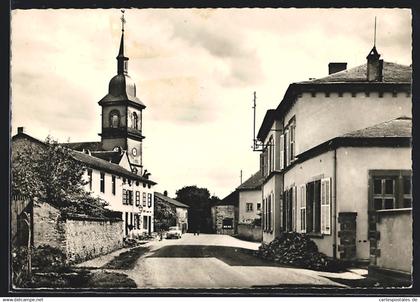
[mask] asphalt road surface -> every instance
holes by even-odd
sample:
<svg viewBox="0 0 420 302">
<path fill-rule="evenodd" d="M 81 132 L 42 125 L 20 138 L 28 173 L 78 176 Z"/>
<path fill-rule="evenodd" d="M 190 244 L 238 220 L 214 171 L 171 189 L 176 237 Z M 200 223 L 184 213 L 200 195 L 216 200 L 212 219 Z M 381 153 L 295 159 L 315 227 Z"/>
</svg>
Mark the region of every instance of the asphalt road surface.
<svg viewBox="0 0 420 302">
<path fill-rule="evenodd" d="M 192 234 L 184 234 L 181 239 L 155 241 L 148 244 L 150 250 L 139 258 L 133 269 L 124 271 L 136 283 L 139 288 L 237 288 L 264 287 L 303 287 L 307 286 L 322 287 L 342 287 L 343 285 L 326 278 L 329 277 L 338 277 L 332 273 L 323 273 L 310 270 L 282 267 L 254 256 L 251 251 L 258 249 L 259 244 L 240 240 L 227 235 L 203 234 L 196 236 Z M 359 275 L 354 274 L 346 277 L 355 278 Z"/>
</svg>

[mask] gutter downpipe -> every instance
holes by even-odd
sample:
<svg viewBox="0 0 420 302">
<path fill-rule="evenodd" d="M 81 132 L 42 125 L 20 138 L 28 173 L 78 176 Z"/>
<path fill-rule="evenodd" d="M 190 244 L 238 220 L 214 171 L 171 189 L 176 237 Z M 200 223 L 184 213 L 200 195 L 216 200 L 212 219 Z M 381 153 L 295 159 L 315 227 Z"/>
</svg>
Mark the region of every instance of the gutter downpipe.
<svg viewBox="0 0 420 302">
<path fill-rule="evenodd" d="M 334 230 L 333 247 L 333 258 L 337 260 L 337 233 L 338 235 L 337 228 L 337 148 L 333 145 L 334 149 L 334 198 L 333 217 Z"/>
</svg>

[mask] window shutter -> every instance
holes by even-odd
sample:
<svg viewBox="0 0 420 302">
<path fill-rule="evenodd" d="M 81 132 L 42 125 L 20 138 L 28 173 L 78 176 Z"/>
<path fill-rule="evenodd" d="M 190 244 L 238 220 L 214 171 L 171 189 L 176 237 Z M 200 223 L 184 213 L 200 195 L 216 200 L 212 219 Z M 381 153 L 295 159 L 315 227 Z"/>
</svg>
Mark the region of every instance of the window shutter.
<svg viewBox="0 0 420 302">
<path fill-rule="evenodd" d="M 290 141 L 289 130 L 286 130 L 285 133 L 285 148 L 286 166 L 290 165 L 290 153 L 289 149 L 290 145 Z"/>
<path fill-rule="evenodd" d="M 136 191 L 136 206 L 140 206 L 140 192 L 138 191 Z"/>
<path fill-rule="evenodd" d="M 122 202 L 123 204 L 127 204 L 127 193 L 126 189 L 123 189 L 122 198 Z"/>
<path fill-rule="evenodd" d="M 331 206 L 331 179 L 329 178 L 325 178 L 321 180 L 321 233 L 324 234 L 331 234 L 331 217 L 330 219 L 331 214 L 330 210 Z"/>
<path fill-rule="evenodd" d="M 297 231 L 297 210 L 297 188 L 298 187 L 294 186 L 292 188 L 292 222 L 293 220 L 292 229 L 293 231 Z"/>
<path fill-rule="evenodd" d="M 280 137 L 280 170 L 284 169 L 284 136 L 283 133 Z"/>
<path fill-rule="evenodd" d="M 301 185 L 300 188 L 300 231 L 303 233 L 307 232 L 306 231 L 306 185 Z"/>
</svg>

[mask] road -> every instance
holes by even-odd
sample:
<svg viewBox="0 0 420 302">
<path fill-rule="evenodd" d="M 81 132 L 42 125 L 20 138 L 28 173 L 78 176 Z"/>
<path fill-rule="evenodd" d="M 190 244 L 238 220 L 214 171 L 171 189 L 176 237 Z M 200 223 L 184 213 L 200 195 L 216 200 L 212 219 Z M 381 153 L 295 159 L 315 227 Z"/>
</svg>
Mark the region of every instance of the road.
<svg viewBox="0 0 420 302">
<path fill-rule="evenodd" d="M 309 286 L 341 287 L 343 285 L 326 278 L 329 277 L 337 277 L 337 274 L 325 273 L 302 269 L 281 267 L 253 256 L 251 251 L 258 249 L 259 244 L 240 240 L 227 235 L 203 234 L 196 236 L 192 234 L 184 234 L 181 239 L 166 240 L 150 242 L 148 246 L 150 250 L 139 258 L 133 269 L 124 271 L 136 283 L 139 288 L 242 288 L 276 286 L 298 287 Z M 349 271 L 347 277 L 352 278 L 360 276 Z"/>
</svg>

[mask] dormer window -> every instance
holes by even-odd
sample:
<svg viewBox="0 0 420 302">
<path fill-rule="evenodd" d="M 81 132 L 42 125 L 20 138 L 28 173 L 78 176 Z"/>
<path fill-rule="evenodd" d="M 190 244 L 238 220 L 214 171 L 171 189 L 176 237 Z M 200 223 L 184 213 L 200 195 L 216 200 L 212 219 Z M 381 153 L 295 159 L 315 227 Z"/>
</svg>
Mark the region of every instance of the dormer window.
<svg viewBox="0 0 420 302">
<path fill-rule="evenodd" d="M 118 110 L 112 110 L 110 113 L 109 117 L 110 121 L 109 121 L 111 128 L 118 128 L 120 125 L 120 115 Z"/>
</svg>

